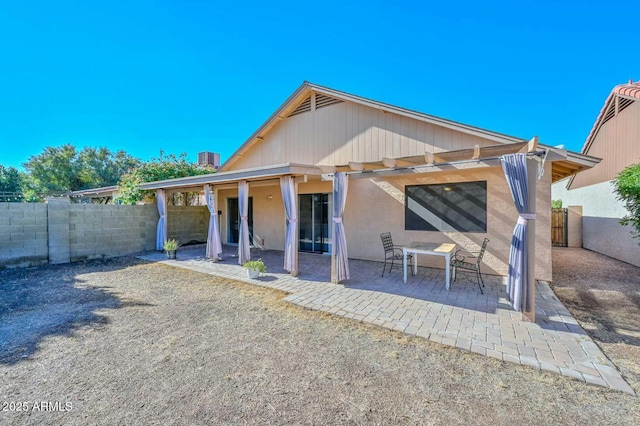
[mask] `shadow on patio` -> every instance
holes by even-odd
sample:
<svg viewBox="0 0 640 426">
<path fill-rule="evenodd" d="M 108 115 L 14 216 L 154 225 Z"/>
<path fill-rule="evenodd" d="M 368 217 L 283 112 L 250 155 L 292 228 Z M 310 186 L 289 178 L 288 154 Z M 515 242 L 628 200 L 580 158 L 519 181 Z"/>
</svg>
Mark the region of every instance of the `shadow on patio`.
<svg viewBox="0 0 640 426">
<path fill-rule="evenodd" d="M 505 285 L 501 276 L 484 275 L 485 286 L 484 295 L 480 293 L 474 278 L 463 272 L 459 272 L 458 281 L 452 282 L 450 290 L 445 289 L 445 269 L 419 267 L 416 276 L 408 275 L 407 284 L 403 283 L 403 274 L 401 269 L 388 272 L 381 278 L 383 262 L 349 259 L 350 279 L 340 283 L 346 288 L 354 290 L 371 291 L 439 303 L 455 307 L 489 313 L 496 313 L 498 308 L 511 309 L 506 299 Z M 331 282 L 331 256 L 299 252 L 299 274 L 297 278 L 292 277 L 283 268 L 283 251 L 251 249 L 251 259 L 262 259 L 267 267 L 267 273 L 257 280 L 252 280 L 257 284 L 262 283 L 266 285 L 275 279 L 288 281 L 295 280 L 327 284 Z M 223 245 L 222 261 L 214 262 L 206 260 L 203 246 L 184 247 L 180 249 L 176 263 L 184 262 L 207 269 L 200 272 L 222 273 L 229 278 L 247 279 L 245 269 L 237 264 L 238 255 L 236 246 Z M 164 254 L 158 253 L 142 257 L 148 260 L 157 260 L 164 259 Z"/>
</svg>

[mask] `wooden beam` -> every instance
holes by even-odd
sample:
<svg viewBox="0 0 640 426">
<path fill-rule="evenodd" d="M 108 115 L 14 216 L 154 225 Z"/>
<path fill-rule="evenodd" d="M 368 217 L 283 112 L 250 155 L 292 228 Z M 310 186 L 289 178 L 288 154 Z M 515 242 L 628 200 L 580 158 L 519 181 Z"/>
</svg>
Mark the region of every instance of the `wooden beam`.
<svg viewBox="0 0 640 426">
<path fill-rule="evenodd" d="M 480 147 L 477 143 L 474 147 L 474 151 L 473 154 L 472 159 L 479 159 L 480 157 Z"/>
<path fill-rule="evenodd" d="M 429 165 L 433 164 L 434 162 L 434 154 L 430 152 L 425 152 L 425 163 Z"/>
<path fill-rule="evenodd" d="M 385 157 L 382 159 L 383 165 L 387 168 L 395 168 L 396 166 L 396 160 L 392 158 Z"/>
<path fill-rule="evenodd" d="M 348 165 L 351 170 L 356 171 L 363 171 L 364 169 L 364 165 L 363 163 L 355 162 L 349 162 Z"/>
<path fill-rule="evenodd" d="M 319 166 L 319 167 L 322 173 L 322 174 L 326 174 L 335 173 L 336 171 L 336 166 L 332 166 L 323 165 Z"/>
</svg>

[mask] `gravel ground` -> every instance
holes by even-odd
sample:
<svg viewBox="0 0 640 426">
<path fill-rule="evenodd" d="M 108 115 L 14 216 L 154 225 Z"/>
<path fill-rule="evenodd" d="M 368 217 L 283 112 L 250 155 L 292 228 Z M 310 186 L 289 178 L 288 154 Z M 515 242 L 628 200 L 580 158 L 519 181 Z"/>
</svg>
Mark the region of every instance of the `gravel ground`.
<svg viewBox="0 0 640 426">
<path fill-rule="evenodd" d="M 0 409 L 0 424 L 306 424 L 530 424 L 541 425 L 638 424 L 640 420 L 639 398 L 556 375 L 506 363 L 357 322 L 299 308 L 281 300 L 284 293 L 156 264 L 124 258 L 26 270 L 0 271 Z M 57 411 L 42 411 L 42 400 L 50 403 Z M 29 411 L 16 412 L 12 401 Z"/>
<path fill-rule="evenodd" d="M 554 291 L 584 328 L 619 369 L 625 378 L 638 394 L 640 394 L 640 268 L 588 250 L 569 248 L 553 248 L 553 259 Z"/>
</svg>

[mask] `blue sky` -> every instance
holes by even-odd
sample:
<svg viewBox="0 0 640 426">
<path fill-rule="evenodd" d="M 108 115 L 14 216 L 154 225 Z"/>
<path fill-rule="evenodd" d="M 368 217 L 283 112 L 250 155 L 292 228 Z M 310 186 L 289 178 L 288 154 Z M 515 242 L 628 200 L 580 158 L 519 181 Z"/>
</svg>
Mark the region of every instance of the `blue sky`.
<svg viewBox="0 0 640 426">
<path fill-rule="evenodd" d="M 194 162 L 198 151 L 218 151 L 226 159 L 304 80 L 385 102 L 523 138 L 539 135 L 543 143 L 580 150 L 608 93 L 614 85 L 640 79 L 640 26 L 633 20 L 640 15 L 640 1 L 616 1 L 400 2 L 288 2 L 126 1 L 95 2 L 62 0 L 58 1 L 3 2 L 0 8 L 0 164 L 18 166 L 45 147 L 69 143 L 79 146 L 105 146 L 112 150 L 123 149 L 143 159 L 157 156 L 160 150 L 177 154 L 186 151 Z"/>
</svg>

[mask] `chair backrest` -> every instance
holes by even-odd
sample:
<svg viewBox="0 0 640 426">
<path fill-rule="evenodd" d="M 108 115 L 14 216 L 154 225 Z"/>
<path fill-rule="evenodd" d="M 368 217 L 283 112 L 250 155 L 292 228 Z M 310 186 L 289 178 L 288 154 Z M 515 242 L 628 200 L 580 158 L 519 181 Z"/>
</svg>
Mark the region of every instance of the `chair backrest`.
<svg viewBox="0 0 640 426">
<path fill-rule="evenodd" d="M 488 238 L 484 238 L 481 248 L 481 249 L 477 257 L 477 264 L 481 264 L 479 263 L 481 262 L 486 249 L 487 245 L 490 240 Z"/>
<path fill-rule="evenodd" d="M 390 232 L 385 232 L 387 233 L 381 233 L 380 235 L 384 249 L 385 252 L 389 251 L 393 251 L 394 247 L 392 240 L 392 238 Z"/>
</svg>

